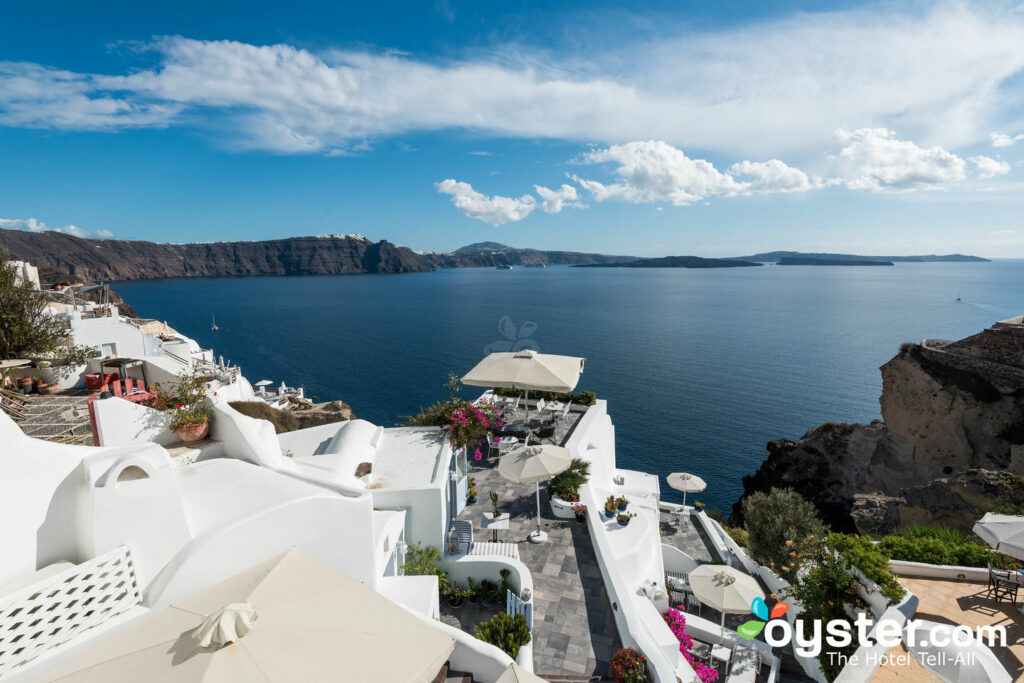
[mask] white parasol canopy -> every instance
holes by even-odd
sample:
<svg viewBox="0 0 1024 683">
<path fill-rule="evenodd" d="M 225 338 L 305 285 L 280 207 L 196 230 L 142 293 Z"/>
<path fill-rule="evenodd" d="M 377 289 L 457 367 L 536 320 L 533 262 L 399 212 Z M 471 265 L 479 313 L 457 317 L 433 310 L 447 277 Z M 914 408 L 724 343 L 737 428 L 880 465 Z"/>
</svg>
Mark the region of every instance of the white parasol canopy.
<svg viewBox="0 0 1024 683">
<path fill-rule="evenodd" d="M 686 501 L 686 494 L 690 492 L 698 493 L 706 489 L 707 484 L 701 477 L 687 473 L 679 472 L 668 475 L 667 482 L 671 488 L 684 492 L 683 506 L 685 507 Z"/>
<path fill-rule="evenodd" d="M 521 446 L 510 451 L 500 458 L 498 468 L 499 474 L 509 481 L 524 484 L 535 483 L 537 502 L 537 529 L 527 538 L 532 542 L 544 542 L 548 535 L 541 530 L 540 511 L 539 482 L 544 481 L 569 468 L 572 459 L 570 451 L 566 448 L 549 445 L 538 446 Z"/>
<path fill-rule="evenodd" d="M 958 634 L 954 632 L 956 626 L 925 620 L 911 620 L 905 630 L 905 642 L 908 650 L 923 667 L 947 683 L 1010 683 L 1012 679 L 990 648 L 973 637 L 969 637 L 969 642 L 957 641 Z M 934 644 L 938 633 L 943 634 L 939 639 L 947 644 L 941 646 Z"/>
<path fill-rule="evenodd" d="M 531 391 L 570 392 L 577 386 L 585 362 L 584 358 L 552 354 L 541 354 L 529 349 L 525 349 L 517 352 L 503 352 L 490 354 L 482 360 L 461 379 L 463 384 L 473 386 L 520 389 Z"/>
<path fill-rule="evenodd" d="M 751 611 L 751 605 L 756 598 L 764 599 L 764 594 L 756 580 L 752 577 L 729 566 L 705 564 L 690 572 L 689 577 L 690 588 L 700 602 L 719 611 L 721 615 L 721 627 L 724 636 L 724 620 L 725 614 L 745 613 Z"/>
<path fill-rule="evenodd" d="M 535 674 L 528 671 L 516 663 L 514 661 L 501 675 L 495 683 L 547 683 L 546 681 Z"/>
<path fill-rule="evenodd" d="M 992 513 L 987 513 L 973 526 L 973 531 L 990 545 L 998 551 L 1020 559 L 1024 559 L 1024 517 Z"/>
<path fill-rule="evenodd" d="M 177 682 L 353 680 L 396 683 L 433 681 L 453 650 L 454 639 L 411 614 L 362 583 L 295 547 L 147 618 L 66 663 L 51 674 L 50 680 L 74 682 L 144 681 Z"/>
</svg>

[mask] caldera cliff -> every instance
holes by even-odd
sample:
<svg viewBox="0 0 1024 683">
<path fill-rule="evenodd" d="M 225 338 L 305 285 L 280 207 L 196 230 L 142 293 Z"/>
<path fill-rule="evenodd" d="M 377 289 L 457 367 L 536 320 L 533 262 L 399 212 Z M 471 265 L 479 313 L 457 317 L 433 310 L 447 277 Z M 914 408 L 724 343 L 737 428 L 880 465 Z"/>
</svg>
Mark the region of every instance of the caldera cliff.
<svg viewBox="0 0 1024 683">
<path fill-rule="evenodd" d="M 744 478 L 744 496 L 773 487 L 791 487 L 816 504 L 823 519 L 839 532 L 882 533 L 898 526 L 916 523 L 946 523 L 966 530 L 985 511 L 1024 512 L 1024 389 L 1024 318 L 1016 318 L 959 341 L 925 340 L 919 344 L 904 344 L 897 355 L 881 367 L 883 389 L 880 402 L 883 419 L 864 424 L 827 423 L 813 428 L 797 441 L 779 438 L 766 445 L 770 455 L 755 474 Z M 742 522 L 741 499 L 733 508 L 734 521 Z"/>
</svg>

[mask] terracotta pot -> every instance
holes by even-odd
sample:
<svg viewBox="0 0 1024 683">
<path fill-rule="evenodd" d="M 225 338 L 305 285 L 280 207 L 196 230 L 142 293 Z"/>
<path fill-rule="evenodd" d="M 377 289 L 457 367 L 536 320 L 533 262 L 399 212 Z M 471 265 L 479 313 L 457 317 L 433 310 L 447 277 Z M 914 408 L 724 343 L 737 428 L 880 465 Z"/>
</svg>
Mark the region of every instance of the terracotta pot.
<svg viewBox="0 0 1024 683">
<path fill-rule="evenodd" d="M 16 379 L 18 388 L 30 387 L 34 380 L 30 377 L 20 377 Z"/>
<path fill-rule="evenodd" d="M 180 439 L 187 445 L 193 445 L 202 441 L 206 438 L 209 430 L 209 423 L 196 423 L 178 427 L 175 432 Z"/>
<path fill-rule="evenodd" d="M 59 386 L 57 383 L 43 383 L 37 385 L 37 391 L 42 395 L 49 395 L 57 393 Z"/>
</svg>

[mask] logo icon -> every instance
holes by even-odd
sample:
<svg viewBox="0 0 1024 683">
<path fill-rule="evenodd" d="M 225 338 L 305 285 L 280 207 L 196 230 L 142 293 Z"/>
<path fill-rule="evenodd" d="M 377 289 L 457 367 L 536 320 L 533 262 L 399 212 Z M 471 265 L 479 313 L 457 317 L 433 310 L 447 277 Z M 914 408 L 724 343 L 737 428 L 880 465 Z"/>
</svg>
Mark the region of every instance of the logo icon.
<svg viewBox="0 0 1024 683">
<path fill-rule="evenodd" d="M 517 326 L 509 316 L 504 316 L 499 320 L 498 329 L 504 339 L 497 340 L 484 347 L 484 354 L 496 352 L 517 352 L 525 349 L 529 349 L 539 352 L 540 348 L 538 344 L 532 337 L 538 327 L 537 323 L 532 321 L 524 321 L 521 326 Z"/>
<path fill-rule="evenodd" d="M 740 636 L 746 639 L 753 639 L 764 629 L 768 621 L 782 616 L 789 610 L 789 605 L 781 601 L 776 603 L 770 612 L 765 602 L 762 598 L 759 597 L 754 599 L 751 605 L 751 611 L 757 619 L 748 620 L 739 626 L 737 631 Z"/>
</svg>

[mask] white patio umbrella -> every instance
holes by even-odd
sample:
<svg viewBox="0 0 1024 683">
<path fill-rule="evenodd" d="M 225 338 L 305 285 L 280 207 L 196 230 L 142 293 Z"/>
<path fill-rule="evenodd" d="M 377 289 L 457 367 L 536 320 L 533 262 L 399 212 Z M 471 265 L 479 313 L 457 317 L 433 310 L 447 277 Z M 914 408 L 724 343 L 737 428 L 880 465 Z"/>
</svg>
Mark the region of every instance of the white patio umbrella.
<svg viewBox="0 0 1024 683">
<path fill-rule="evenodd" d="M 510 451 L 500 458 L 498 468 L 499 474 L 509 481 L 523 484 L 536 483 L 537 519 L 537 529 L 528 536 L 528 540 L 537 543 L 546 541 L 548 535 L 541 530 L 541 513 L 539 491 L 539 483 L 567 469 L 571 463 L 571 454 L 567 448 L 549 445 L 521 446 Z"/>
<path fill-rule="evenodd" d="M 684 492 L 683 506 L 685 507 L 686 503 L 686 494 L 690 492 L 698 493 L 706 489 L 707 484 L 701 477 L 687 473 L 679 472 L 668 475 L 667 482 L 671 488 Z"/>
<path fill-rule="evenodd" d="M 428 683 L 434 680 L 453 650 L 454 639 L 375 592 L 371 588 L 295 547 L 163 610 L 103 642 L 53 671 L 47 680 L 74 682 L 145 681 L 165 683 L 241 681 L 322 681 L 333 680 Z"/>
<path fill-rule="evenodd" d="M 577 385 L 585 363 L 584 358 L 550 354 L 541 354 L 529 349 L 525 349 L 518 352 L 503 352 L 490 354 L 481 361 L 461 379 L 463 384 L 473 386 L 521 389 L 525 391 L 527 398 L 530 390 L 540 391 L 563 392 L 572 391 Z M 527 417 L 530 412 L 527 405 Z"/>
<path fill-rule="evenodd" d="M 1024 559 L 1024 517 L 992 513 L 987 513 L 973 526 L 973 531 L 990 545 L 998 551 L 1020 559 Z"/>
<path fill-rule="evenodd" d="M 746 613 L 750 611 L 752 602 L 759 597 L 764 599 L 764 593 L 754 578 L 729 566 L 705 564 L 690 572 L 689 577 L 690 588 L 700 602 L 719 611 L 721 615 L 721 629 L 724 638 L 724 614 Z"/>
<path fill-rule="evenodd" d="M 908 650 L 924 668 L 946 683 L 1010 683 L 1011 677 L 991 649 L 973 637 L 964 645 L 954 640 L 956 626 L 924 620 L 911 620 L 904 631 L 904 639 Z M 934 645 L 935 636 L 942 632 L 942 641 L 949 643 L 942 646 Z"/>
<path fill-rule="evenodd" d="M 516 663 L 514 661 L 501 675 L 495 683 L 548 683 L 546 681 L 535 674 L 528 671 Z"/>
</svg>

